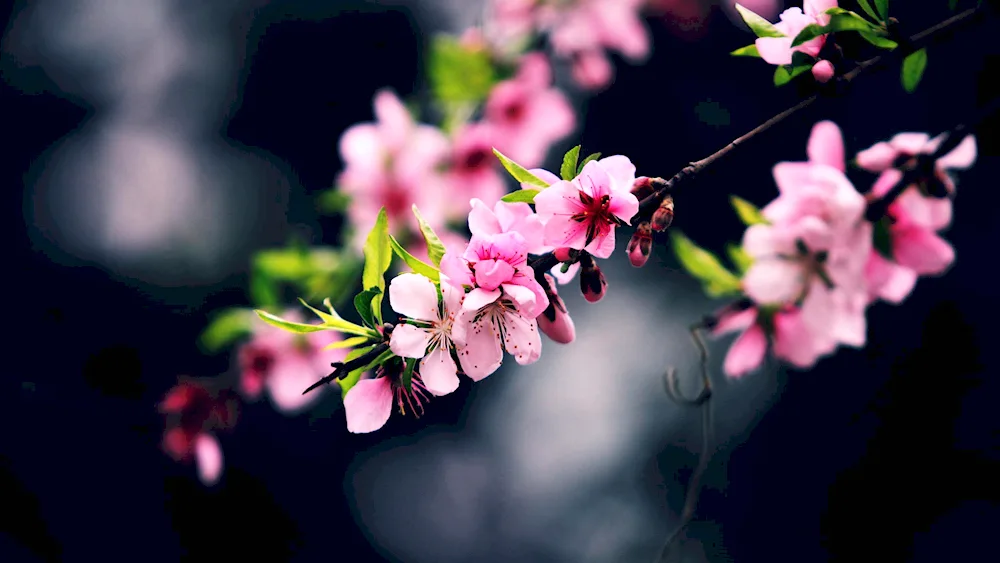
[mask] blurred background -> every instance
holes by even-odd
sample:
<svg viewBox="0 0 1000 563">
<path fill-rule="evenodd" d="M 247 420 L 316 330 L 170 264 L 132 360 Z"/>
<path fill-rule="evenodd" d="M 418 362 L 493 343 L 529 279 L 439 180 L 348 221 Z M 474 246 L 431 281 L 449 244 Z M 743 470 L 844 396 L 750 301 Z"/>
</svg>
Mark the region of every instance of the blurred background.
<svg viewBox="0 0 1000 563">
<path fill-rule="evenodd" d="M 547 341 L 539 363 L 510 369 L 432 402 L 424 419 L 394 416 L 381 432 L 350 435 L 336 397 L 299 416 L 284 417 L 262 402 L 243 406 L 237 431 L 221 435 L 226 475 L 212 488 L 200 484 L 192 467 L 172 461 L 161 449 L 163 421 L 155 406 L 180 375 L 208 377 L 232 372 L 229 354 L 206 355 L 195 343 L 211 310 L 244 304 L 251 255 L 296 236 L 313 243 L 335 240 L 340 224 L 316 213 L 315 195 L 329 188 L 340 168 L 336 142 L 347 126 L 372 119 L 371 96 L 386 85 L 405 97 L 421 95 L 426 41 L 437 32 L 459 33 L 479 20 L 479 0 L 344 1 L 318 0 L 28 0 L 6 3 L 2 56 L 3 184 L 12 244 L 7 260 L 8 359 L 0 383 L 0 561 L 193 561 L 256 558 L 267 561 L 546 562 L 653 561 L 676 520 L 699 449 L 699 415 L 671 403 L 663 391 L 663 372 L 675 364 L 694 394 L 697 356 L 686 327 L 716 307 L 680 269 L 660 239 L 649 265 L 637 271 L 621 251 L 606 262 L 609 297 L 589 306 L 571 284 L 561 291 L 577 325 L 577 342 L 564 347 Z M 903 306 L 873 305 L 866 350 L 844 350 L 805 373 L 771 367 L 739 380 L 723 381 L 719 368 L 728 340 L 713 344 L 718 437 L 698 511 L 679 548 L 682 561 L 941 561 L 991 554 L 1000 514 L 1000 419 L 996 416 L 998 309 L 995 252 L 1000 236 L 996 118 L 978 132 L 980 161 L 962 177 L 954 224 L 948 233 L 959 257 L 947 276 L 922 280 Z M 548 156 L 550 170 L 569 146 L 629 156 L 645 176 L 669 176 L 795 102 L 796 86 L 775 89 L 766 63 L 727 55 L 753 40 L 727 1 L 662 0 L 647 20 L 654 52 L 644 66 L 615 59 L 615 83 L 595 95 L 577 90 L 557 63 L 557 79 L 578 109 L 578 130 Z M 901 131 L 941 132 L 999 94 L 997 25 L 990 22 L 930 50 L 928 69 L 916 94 L 904 95 L 895 69 L 860 79 L 845 99 L 816 105 L 679 192 L 675 225 L 707 249 L 740 239 L 741 225 L 727 203 L 732 192 L 761 205 L 777 193 L 769 170 L 778 160 L 802 160 L 812 123 L 831 118 L 844 129 L 849 154 Z M 908 34 L 948 17 L 948 1 L 891 3 Z M 781 1 L 754 8 L 773 20 Z"/>
</svg>

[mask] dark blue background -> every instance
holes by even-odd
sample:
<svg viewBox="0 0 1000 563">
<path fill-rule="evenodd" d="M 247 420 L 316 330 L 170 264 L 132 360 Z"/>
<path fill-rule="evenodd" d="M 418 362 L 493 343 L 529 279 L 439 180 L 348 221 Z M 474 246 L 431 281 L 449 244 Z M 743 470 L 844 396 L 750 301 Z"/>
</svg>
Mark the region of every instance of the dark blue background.
<svg viewBox="0 0 1000 563">
<path fill-rule="evenodd" d="M 26 95 L 2 83 L 3 182 L 11 244 L 6 256 L 6 359 L 0 387 L 0 560 L 237 560 L 381 560 L 349 513 L 341 479 L 355 452 L 428 423 L 460 423 L 468 388 L 442 400 L 424 421 L 395 418 L 381 434 L 350 437 L 340 416 L 285 419 L 261 405 L 247 406 L 237 431 L 224 439 L 228 466 L 222 486 L 208 491 L 158 449 L 163 425 L 154 405 L 180 374 L 209 375 L 227 370 L 227 358 L 203 356 L 193 343 L 212 308 L 243 303 L 244 278 L 229 279 L 215 288 L 189 290 L 188 306 L 166 307 L 157 288 L 123 283 L 96 267 L 55 265 L 56 248 L 31 247 L 24 229 L 22 178 L 36 156 L 87 118 L 91 110 L 45 89 L 45 78 L 37 76 L 40 93 Z M 1000 516 L 997 354 L 996 244 L 1000 237 L 996 119 L 979 131 L 980 162 L 962 177 L 954 224 L 947 235 L 957 248 L 958 260 L 946 277 L 922 280 L 902 308 L 879 304 L 870 309 L 868 349 L 841 352 L 808 373 L 788 373 L 783 395 L 745 443 L 731 446 L 726 494 L 707 490 L 698 515 L 722 523 L 726 551 L 734 561 L 955 561 L 990 553 Z M 253 20 L 244 94 L 224 133 L 234 142 L 263 149 L 286 161 L 312 194 L 328 187 L 339 168 L 335 141 L 348 125 L 370 118 L 371 93 L 387 84 L 406 96 L 418 86 L 425 23 L 404 12 L 373 11 L 337 14 L 305 0 L 273 3 Z M 590 101 L 580 141 L 586 148 L 629 155 L 643 174 L 668 176 L 692 159 L 701 158 L 798 99 L 795 87 L 772 88 L 770 67 L 760 61 L 730 58 L 727 51 L 750 42 L 749 35 L 715 12 L 706 42 L 683 43 L 653 21 L 655 56 L 642 68 L 619 64 L 616 84 Z M 1000 91 L 990 83 L 1000 69 L 994 38 L 1000 27 L 992 24 L 930 51 L 928 71 L 916 95 L 904 95 L 895 70 L 861 78 L 848 97 L 812 107 L 678 192 L 676 225 L 705 246 L 715 248 L 739 236 L 739 225 L 727 206 L 730 192 L 762 204 L 774 195 L 769 169 L 778 159 L 802 160 L 810 127 L 818 119 L 831 118 L 844 128 L 849 152 L 901 131 L 943 131 Z M 909 33 L 947 16 L 945 0 L 892 4 Z M 308 194 L 300 194 L 290 210 L 292 220 L 311 221 Z"/>
</svg>

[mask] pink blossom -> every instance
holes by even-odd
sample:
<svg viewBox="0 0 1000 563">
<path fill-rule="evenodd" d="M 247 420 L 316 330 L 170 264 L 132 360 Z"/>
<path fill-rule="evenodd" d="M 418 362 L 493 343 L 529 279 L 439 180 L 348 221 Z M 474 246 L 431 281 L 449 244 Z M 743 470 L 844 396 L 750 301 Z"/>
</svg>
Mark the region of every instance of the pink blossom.
<svg viewBox="0 0 1000 563">
<path fill-rule="evenodd" d="M 256 399 L 265 389 L 274 406 L 280 411 L 287 414 L 295 414 L 310 406 L 320 397 L 321 393 L 302 393 L 307 387 L 330 373 L 332 362 L 342 361 L 346 354 L 344 349 L 324 349 L 341 339 L 335 331 L 321 331 L 305 334 L 296 334 L 262 322 L 255 324 L 253 338 L 241 347 L 238 354 L 241 390 L 248 399 Z M 305 322 L 299 310 L 287 311 L 284 318 L 295 322 Z"/>
<path fill-rule="evenodd" d="M 540 219 L 527 203 L 518 202 L 513 203 L 497 201 L 492 209 L 479 199 L 473 199 L 469 202 L 472 208 L 468 215 L 468 225 L 473 236 L 487 237 L 508 232 L 517 232 L 524 238 L 528 253 L 540 254 L 551 250 L 543 244 L 544 238 L 544 226 Z"/>
<path fill-rule="evenodd" d="M 813 76 L 816 81 L 820 83 L 828 83 L 835 75 L 836 71 L 832 63 L 826 60 L 822 60 L 814 64 L 811 70 Z"/>
<path fill-rule="evenodd" d="M 516 77 L 496 84 L 485 104 L 485 120 L 493 127 L 496 134 L 495 143 L 496 148 L 514 160 L 529 168 L 540 164 L 552 144 L 570 134 L 575 126 L 575 118 L 572 108 L 564 94 L 551 86 L 551 68 L 542 53 L 532 53 L 522 57 Z"/>
<path fill-rule="evenodd" d="M 558 295 L 554 278 L 550 274 L 545 274 L 546 290 L 549 300 L 549 306 L 542 314 L 537 317 L 538 326 L 549 338 L 558 343 L 568 344 L 575 339 L 575 326 L 562 300 Z"/>
<path fill-rule="evenodd" d="M 638 211 L 638 199 L 630 191 L 635 179 L 635 166 L 625 157 L 619 155 L 589 162 L 580 174 L 570 182 L 560 180 L 536 195 L 534 199 L 537 213 L 545 224 L 545 244 L 557 247 L 566 247 L 587 251 L 596 257 L 607 259 L 615 249 L 615 227 L 622 224 L 630 224 L 630 220 Z"/>
<path fill-rule="evenodd" d="M 212 392 L 207 387 L 192 380 L 185 380 L 169 390 L 159 406 L 159 411 L 167 416 L 167 426 L 163 438 L 163 450 L 176 461 L 195 461 L 200 481 L 207 485 L 215 484 L 221 476 L 224 464 L 222 451 L 214 432 L 232 427 L 236 421 L 238 410 L 235 398 L 226 392 Z"/>
<path fill-rule="evenodd" d="M 348 391 L 344 398 L 345 413 L 348 430 L 353 433 L 368 433 L 380 429 L 390 418 L 394 401 L 400 413 L 405 415 L 407 406 L 417 418 L 424 413 L 424 404 L 428 399 L 425 393 L 426 390 L 418 373 L 413 372 L 409 390 L 402 381 L 403 367 L 399 359 L 388 361 L 376 369 L 374 378 L 360 380 Z"/>
<path fill-rule="evenodd" d="M 458 330 L 453 333 L 456 317 L 460 314 L 464 294 L 462 290 L 446 282 L 441 283 L 442 300 L 439 305 L 438 291 L 432 281 L 421 275 L 405 273 L 394 278 L 390 283 L 389 292 L 390 304 L 394 311 L 408 318 L 412 324 L 397 324 L 391 334 L 390 349 L 400 357 L 421 359 L 418 370 L 428 391 L 435 395 L 444 395 L 452 392 L 458 387 L 457 366 L 451 357 L 456 343 L 463 343 L 464 335 Z"/>
<path fill-rule="evenodd" d="M 337 183 L 341 190 L 353 199 L 347 211 L 351 222 L 360 227 L 369 226 L 381 207 L 385 206 L 392 228 L 417 230 L 416 221 L 411 212 L 411 204 L 417 204 L 426 220 L 436 227 L 444 225 L 443 193 L 447 193 L 447 181 L 440 172 L 447 160 L 450 150 L 447 138 L 435 127 L 416 123 L 400 100 L 387 89 L 376 93 L 374 101 L 376 122 L 353 125 L 340 137 L 339 150 L 344 166 Z M 359 235 L 355 241 L 356 246 L 363 245 L 364 237 Z"/>
<path fill-rule="evenodd" d="M 463 202 L 473 198 L 483 200 L 491 205 L 501 199 L 506 193 L 506 185 L 496 166 L 497 161 L 492 151 L 497 135 L 494 127 L 484 121 L 465 125 L 455 133 L 451 162 L 446 175 L 449 185 L 448 197 L 444 197 L 446 213 L 449 220 L 458 220 L 463 218 L 468 211 Z"/>
<path fill-rule="evenodd" d="M 837 6 L 836 0 L 805 0 L 804 9 L 796 8 L 786 9 L 780 16 L 780 21 L 773 26 L 785 37 L 761 37 L 756 39 L 755 44 L 762 59 L 772 65 L 786 65 L 792 63 L 792 53 L 801 52 L 814 57 L 818 56 L 826 40 L 826 35 L 819 36 L 793 48 L 791 44 L 796 36 L 809 25 L 814 24 L 822 26 L 829 22 L 830 16 L 825 14 L 826 10 Z"/>
<path fill-rule="evenodd" d="M 573 55 L 571 70 L 574 81 L 583 88 L 591 90 L 598 90 L 611 83 L 614 75 L 614 70 L 608 57 L 603 51 L 594 49 L 581 51 Z"/>
</svg>

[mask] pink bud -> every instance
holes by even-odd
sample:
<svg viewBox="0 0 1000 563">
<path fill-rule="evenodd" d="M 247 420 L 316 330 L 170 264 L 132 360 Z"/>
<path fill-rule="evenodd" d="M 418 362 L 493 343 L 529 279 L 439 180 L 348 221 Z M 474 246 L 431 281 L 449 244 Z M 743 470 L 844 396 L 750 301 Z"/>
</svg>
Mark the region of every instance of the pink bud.
<svg viewBox="0 0 1000 563">
<path fill-rule="evenodd" d="M 580 261 L 581 266 L 580 277 L 581 290 L 585 298 L 588 302 L 595 303 L 601 300 L 604 296 L 606 292 L 607 282 L 600 269 L 597 265 L 592 256 L 588 254 L 584 254 Z"/>
<path fill-rule="evenodd" d="M 643 222 L 639 224 L 628 245 L 627 250 L 631 264 L 636 267 L 642 267 L 647 261 L 651 252 L 652 240 L 652 230 L 649 222 Z"/>
<path fill-rule="evenodd" d="M 831 80 L 835 75 L 835 69 L 832 63 L 827 60 L 821 60 L 812 66 L 812 73 L 816 81 L 820 83 L 825 83 Z"/>
<path fill-rule="evenodd" d="M 645 176 L 641 176 L 636 179 L 631 189 L 631 193 L 636 196 L 637 199 L 641 201 L 653 193 L 654 189 L 653 184 L 650 178 Z"/>
<path fill-rule="evenodd" d="M 672 222 L 674 215 L 674 202 L 672 197 L 668 194 L 664 198 L 657 210 L 653 213 L 651 228 L 657 232 L 661 232 L 667 229 Z"/>
<path fill-rule="evenodd" d="M 560 262 L 574 262 L 579 254 L 579 250 L 566 247 L 555 248 L 553 252 L 554 257 Z"/>
<path fill-rule="evenodd" d="M 545 290 L 550 302 L 549 306 L 537 319 L 540 330 L 557 343 L 567 344 L 575 340 L 575 326 L 567 311 L 564 303 L 556 292 L 556 284 L 554 279 L 550 274 L 545 274 L 547 285 Z"/>
</svg>

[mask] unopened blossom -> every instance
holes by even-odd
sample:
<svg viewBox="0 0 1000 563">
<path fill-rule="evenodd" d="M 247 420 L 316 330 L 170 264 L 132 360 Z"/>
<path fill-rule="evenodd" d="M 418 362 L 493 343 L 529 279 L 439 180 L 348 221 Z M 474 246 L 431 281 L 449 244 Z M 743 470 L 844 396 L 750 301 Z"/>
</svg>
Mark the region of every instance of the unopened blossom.
<svg viewBox="0 0 1000 563">
<path fill-rule="evenodd" d="M 443 281 L 440 286 L 442 299 L 439 304 L 438 291 L 431 280 L 418 274 L 404 273 L 390 281 L 389 292 L 390 305 L 395 312 L 408 318 L 413 324 L 396 324 L 390 338 L 390 349 L 400 357 L 421 359 L 418 371 L 427 390 L 435 395 L 443 395 L 453 392 L 458 386 L 457 366 L 452 358 L 455 342 L 464 343 L 464 334 L 453 330 L 457 316 L 461 313 L 461 306 L 464 296 L 463 290 Z"/>
<path fill-rule="evenodd" d="M 767 63 L 775 65 L 786 65 L 792 63 L 793 52 L 801 52 L 814 57 L 818 56 L 825 43 L 827 36 L 822 35 L 812 39 L 796 47 L 792 47 L 792 43 L 796 36 L 807 27 L 814 24 L 821 26 L 828 24 L 831 17 L 825 13 L 828 9 L 837 7 L 837 0 L 805 0 L 803 8 L 789 8 L 780 14 L 780 21 L 773 26 L 785 37 L 760 37 L 756 39 L 755 44 L 760 55 Z"/>
<path fill-rule="evenodd" d="M 580 283 L 581 291 L 585 299 L 591 303 L 595 303 L 601 300 L 606 294 L 607 281 L 593 257 L 588 254 L 584 254 L 581 258 Z"/>
<path fill-rule="evenodd" d="M 528 168 L 540 165 L 551 145 L 569 135 L 575 127 L 575 116 L 568 100 L 562 92 L 552 86 L 551 68 L 543 53 L 531 53 L 522 58 L 516 76 L 495 85 L 485 104 L 484 117 L 495 133 L 495 147 L 515 161 Z"/>
<path fill-rule="evenodd" d="M 649 222 L 642 222 L 637 227 L 627 247 L 627 251 L 631 264 L 635 267 L 641 267 L 645 265 L 650 255 L 652 246 L 652 228 Z"/>
<path fill-rule="evenodd" d="M 811 69 L 811 72 L 815 80 L 820 83 L 828 83 L 836 74 L 835 68 L 831 62 L 826 60 L 821 60 L 814 64 Z"/>
<path fill-rule="evenodd" d="M 455 133 L 451 157 L 445 175 L 449 185 L 447 195 L 441 194 L 448 220 L 453 221 L 464 219 L 467 209 L 465 202 L 473 198 L 485 201 L 490 205 L 499 201 L 506 193 L 506 186 L 497 166 L 497 161 L 492 151 L 497 139 L 496 129 L 486 122 L 477 122 L 464 125 Z"/>
<path fill-rule="evenodd" d="M 286 414 L 295 414 L 312 405 L 322 393 L 302 393 L 305 389 L 328 374 L 332 362 L 342 361 L 346 355 L 345 349 L 327 349 L 328 346 L 340 340 L 340 336 L 335 331 L 320 331 L 304 334 L 293 333 L 260 321 L 255 323 L 253 337 L 239 349 L 238 356 L 241 392 L 249 399 L 257 399 L 265 390 L 275 408 Z M 306 322 L 298 310 L 287 311 L 284 317 L 293 322 Z"/>
<path fill-rule="evenodd" d="M 159 405 L 159 411 L 167 416 L 167 426 L 163 438 L 163 450 L 177 461 L 195 461 L 199 478 L 205 485 L 212 485 L 218 481 L 223 471 L 224 463 L 223 453 L 214 432 L 232 427 L 235 423 L 238 413 L 235 397 L 228 393 L 211 391 L 205 386 L 193 380 L 185 380 L 170 389 Z"/>
<path fill-rule="evenodd" d="M 348 391 L 344 398 L 344 405 L 348 431 L 354 433 L 370 433 L 383 427 L 390 417 L 394 403 L 401 414 L 405 415 L 407 407 L 417 417 L 422 416 L 428 397 L 419 373 L 412 372 L 409 390 L 403 380 L 404 366 L 396 359 L 387 362 L 376 369 L 373 378 L 361 379 Z"/>
<path fill-rule="evenodd" d="M 818 359 L 833 352 L 836 344 L 827 331 L 808 323 L 802 309 L 791 305 L 786 305 L 772 312 L 763 313 L 758 307 L 728 307 L 718 314 L 712 330 L 714 337 L 733 332 L 741 332 L 728 351 L 723 364 L 724 372 L 731 377 L 739 377 L 758 369 L 763 362 L 769 348 L 776 357 L 796 367 L 803 369 L 812 367 Z"/>
<path fill-rule="evenodd" d="M 587 251 L 595 257 L 606 258 L 613 253 L 615 246 L 615 227 L 624 224 L 630 224 L 631 218 L 638 212 L 639 202 L 631 192 L 635 177 L 635 167 L 626 156 L 616 155 L 587 163 L 579 175 L 571 181 L 558 181 L 536 195 L 534 199 L 536 211 L 545 224 L 545 244 L 555 247 L 565 247 Z"/>
<path fill-rule="evenodd" d="M 544 278 L 546 282 L 545 289 L 549 299 L 549 305 L 543 313 L 537 317 L 539 329 L 555 342 L 566 344 L 572 342 L 575 338 L 575 326 L 562 299 L 558 295 L 555 280 L 551 275 L 545 273 Z"/>
<path fill-rule="evenodd" d="M 360 227 L 359 232 L 364 233 L 382 207 L 386 208 L 390 225 L 397 229 L 417 231 L 416 221 L 411 212 L 411 206 L 416 203 L 427 221 L 434 227 L 444 226 L 443 194 L 447 193 L 447 180 L 441 172 L 447 163 L 450 152 L 449 142 L 443 133 L 433 126 L 416 123 L 407 109 L 394 93 L 383 89 L 376 94 L 374 101 L 375 122 L 356 124 L 344 132 L 340 139 L 339 149 L 344 168 L 337 180 L 338 187 L 352 199 L 347 213 L 352 223 Z M 364 245 L 363 235 L 355 239 L 356 246 Z"/>
<path fill-rule="evenodd" d="M 507 232 L 486 237 L 474 236 L 463 255 L 446 254 L 441 263 L 442 277 L 450 283 L 470 288 L 462 305 L 463 313 L 459 320 L 466 343 L 457 350 L 462 369 L 473 380 L 478 381 L 493 373 L 502 363 L 504 348 L 521 364 L 533 363 L 540 356 L 541 346 L 536 319 L 549 305 L 548 296 L 534 277 L 534 272 L 527 262 L 527 243 L 518 232 Z"/>
</svg>

